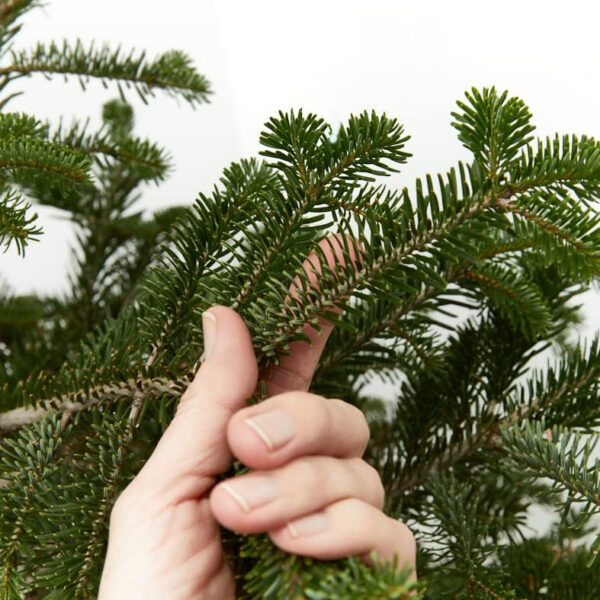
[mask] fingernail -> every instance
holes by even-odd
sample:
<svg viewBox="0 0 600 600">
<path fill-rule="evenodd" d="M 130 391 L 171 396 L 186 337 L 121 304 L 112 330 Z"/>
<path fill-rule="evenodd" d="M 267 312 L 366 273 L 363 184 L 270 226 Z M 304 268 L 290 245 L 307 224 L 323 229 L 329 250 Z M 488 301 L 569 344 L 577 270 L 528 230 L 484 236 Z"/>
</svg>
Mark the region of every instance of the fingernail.
<svg viewBox="0 0 600 600">
<path fill-rule="evenodd" d="M 210 312 L 206 311 L 202 313 L 202 321 L 204 340 L 204 352 L 201 357 L 200 361 L 203 362 L 209 358 L 212 352 L 216 335 L 216 317 Z"/>
<path fill-rule="evenodd" d="M 220 484 L 236 501 L 246 512 L 264 504 L 274 499 L 280 495 L 281 491 L 281 483 L 274 477 L 255 476 L 229 482 Z"/>
<path fill-rule="evenodd" d="M 291 535 L 296 538 L 302 536 L 315 534 L 325 530 L 331 525 L 331 517 L 326 513 L 320 512 L 291 522 L 286 525 Z"/>
<path fill-rule="evenodd" d="M 293 420 L 288 414 L 278 410 L 274 410 L 246 419 L 245 423 L 254 430 L 257 435 L 264 441 L 270 451 L 276 450 L 292 439 L 295 429 Z"/>
</svg>

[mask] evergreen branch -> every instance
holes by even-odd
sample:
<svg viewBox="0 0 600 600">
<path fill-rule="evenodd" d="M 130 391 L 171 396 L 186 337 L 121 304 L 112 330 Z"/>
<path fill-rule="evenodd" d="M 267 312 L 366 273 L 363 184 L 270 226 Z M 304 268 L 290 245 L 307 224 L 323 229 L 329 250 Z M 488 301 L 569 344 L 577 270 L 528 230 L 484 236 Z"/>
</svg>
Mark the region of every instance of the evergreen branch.
<svg viewBox="0 0 600 600">
<path fill-rule="evenodd" d="M 324 121 L 310 112 L 305 118 L 301 108 L 296 116 L 293 110 L 288 113 L 279 112 L 279 118 L 271 118 L 265 125 L 266 131 L 261 132 L 260 139 L 260 145 L 270 149 L 260 151 L 261 155 L 276 159 L 272 164 L 276 168 L 281 170 L 289 177 L 298 178 L 302 189 L 305 193 L 311 186 L 311 172 L 317 168 L 320 153 L 319 149 L 325 140 L 330 127 Z"/>
<path fill-rule="evenodd" d="M 556 425 L 548 430 L 543 420 L 538 422 L 525 420 L 520 427 L 505 427 L 501 428 L 502 448 L 507 455 L 509 467 L 535 477 L 549 477 L 553 482 L 555 487 L 567 493 L 568 502 L 585 502 L 584 510 L 587 515 L 600 513 L 600 459 L 593 457 L 600 438 L 596 433 L 583 437 L 581 433 L 571 431 L 564 427 Z M 594 562 L 600 547 L 600 533 L 592 544 L 592 551 L 588 566 Z"/>
<path fill-rule="evenodd" d="M 542 594 L 549 600 L 595 600 L 600 592 L 600 563 L 596 562 L 589 566 L 591 553 L 586 547 L 572 548 L 565 548 L 561 540 L 556 540 L 555 535 L 542 538 L 527 539 L 518 544 L 504 546 L 500 549 L 498 562 L 505 573 L 505 578 L 515 589 L 519 596 L 524 598 Z"/>
<path fill-rule="evenodd" d="M 16 438 L 3 440 L 0 446 L 0 463 L 5 484 L 0 491 L 3 502 L 0 511 L 3 517 L 1 521 L 3 531 L 0 540 L 0 600 L 11 600 L 22 597 L 24 582 L 18 569 L 21 557 L 19 550 L 23 543 L 22 538 L 27 535 L 25 520 L 35 506 L 35 497 L 42 483 L 56 466 L 53 462 L 62 444 L 62 429 L 56 415 L 49 415 L 31 427 L 21 430 Z M 29 452 L 25 450 L 32 445 L 36 447 L 36 452 Z"/>
<path fill-rule="evenodd" d="M 4 179 L 8 178 L 19 183 L 28 183 L 32 173 L 46 174 L 53 177 L 53 181 L 64 180 L 75 182 L 88 182 L 88 172 L 91 166 L 88 158 L 82 154 L 67 147 L 33 137 L 9 137 L 0 140 L 0 171 Z"/>
<path fill-rule="evenodd" d="M 263 228 L 254 235 L 246 229 L 246 239 L 242 247 L 245 252 L 245 257 L 241 259 L 240 267 L 238 267 L 235 287 L 239 289 L 230 305 L 236 311 L 252 298 L 251 293 L 256 297 L 260 281 L 266 277 L 273 262 L 288 263 L 289 249 L 314 240 L 314 235 L 306 235 L 301 229 L 303 217 L 310 207 L 311 195 L 307 194 L 297 202 L 293 203 L 288 213 L 284 215 L 276 209 L 284 204 L 284 198 L 273 189 L 272 194 L 277 195 L 278 203 L 270 210 L 259 212 L 262 219 Z M 245 262 L 252 271 L 244 274 Z M 234 257 L 238 254 L 234 248 L 230 248 Z M 270 239 L 269 245 L 264 243 L 264 239 Z M 236 285 L 238 281 L 244 281 L 241 285 Z"/>
<path fill-rule="evenodd" d="M 20 31 L 22 27 L 22 23 L 16 23 L 21 16 L 33 8 L 42 5 L 38 0 L 0 0 L 0 54 L 4 54 L 10 46 L 10 42 Z M 0 85 L 0 90 L 7 84 L 6 78 Z"/>
<path fill-rule="evenodd" d="M 519 239 L 528 238 L 541 250 L 564 271 L 588 278 L 592 278 L 600 273 L 600 216 L 583 212 L 579 206 L 566 203 L 554 195 L 539 193 L 521 196 L 517 201 L 506 201 L 500 206 L 516 216 L 512 224 Z"/>
<path fill-rule="evenodd" d="M 514 194 L 542 189 L 561 197 L 571 191 L 585 203 L 590 200 L 597 200 L 600 196 L 600 144 L 593 139 L 586 136 L 581 137 L 556 134 L 554 138 L 547 137 L 545 143 L 541 140 L 537 140 L 537 151 L 529 145 L 509 167 L 510 177 L 509 189 Z"/>
<path fill-rule="evenodd" d="M 522 100 L 516 97 L 508 98 L 508 91 L 499 94 L 493 86 L 479 91 L 475 88 L 465 94 L 467 103 L 458 100 L 457 105 L 463 111 L 450 113 L 456 119 L 450 124 L 459 131 L 459 139 L 474 155 L 475 159 L 481 163 L 494 181 L 500 177 L 508 164 L 515 158 L 519 150 L 534 138 L 530 134 L 536 129 L 530 122 L 531 114 L 528 108 Z"/>
<path fill-rule="evenodd" d="M 47 486 L 40 498 L 39 518 L 44 522 L 43 531 L 38 534 L 35 571 L 30 573 L 30 586 L 32 590 L 46 590 L 51 597 L 67 596 L 83 600 L 89 598 L 97 592 L 108 530 L 109 513 L 123 484 L 130 476 L 126 469 L 131 457 L 129 446 L 134 436 L 134 430 L 124 417 L 121 410 L 113 411 L 104 411 L 100 418 L 91 419 L 91 431 L 86 440 L 84 451 L 74 453 L 67 470 L 61 474 L 61 479 L 51 486 Z"/>
<path fill-rule="evenodd" d="M 581 433 L 571 431 L 566 428 L 556 425 L 548 429 L 544 421 L 523 420 L 519 426 L 505 426 L 500 429 L 502 446 L 514 468 L 525 469 L 532 475 L 539 477 L 549 477 L 563 489 L 575 494 L 583 501 L 588 501 L 600 508 L 600 459 L 592 459 L 595 448 L 600 440 L 596 435 L 583 437 Z"/>
<path fill-rule="evenodd" d="M 595 405 L 595 393 L 600 386 L 600 339 L 597 335 L 586 352 L 578 347 L 565 354 L 556 368 L 548 365 L 545 372 L 545 377 L 535 372 L 531 379 L 521 385 L 516 392 L 514 400 L 510 399 L 506 403 L 511 413 L 504 424 L 507 426 L 515 425 L 522 421 L 544 417 L 549 424 L 562 424 L 592 429 L 600 417 L 600 412 Z"/>
<path fill-rule="evenodd" d="M 304 598 L 308 600 L 330 600 L 334 598 L 343 598 L 349 600 L 363 600 L 367 598 L 374 600 L 422 600 L 425 587 L 423 582 L 418 584 L 410 579 L 410 569 L 398 570 L 397 556 L 393 562 L 380 560 L 375 552 L 370 552 L 369 557 L 373 562 L 373 567 L 369 566 L 355 556 L 337 560 L 317 561 L 309 557 L 287 554 L 273 544 L 266 535 L 244 535 L 239 552 L 240 557 L 252 561 L 253 567 L 245 574 L 243 584 L 243 597 L 249 600 L 288 600 L 292 598 Z"/>
<path fill-rule="evenodd" d="M 279 112 L 279 118 L 273 118 L 265 124 L 267 130 L 261 133 L 260 142 L 267 150 L 260 151 L 261 155 L 276 159 L 273 165 L 293 181 L 297 179 L 304 193 L 317 200 L 323 193 L 335 195 L 335 190 L 338 186 L 342 189 L 352 181 L 373 181 L 373 175 L 386 175 L 396 170 L 388 163 L 404 163 L 409 155 L 403 149 L 409 137 L 404 135 L 403 127 L 397 120 L 364 111 L 358 116 L 351 115 L 347 125 L 341 127 L 335 141 L 328 139 L 327 134 L 330 128 L 323 120 L 310 113 L 305 117 L 300 109 L 297 115 L 292 110 L 288 113 Z"/>
<path fill-rule="evenodd" d="M 483 541 L 487 534 L 486 527 L 477 517 L 479 510 L 477 497 L 473 486 L 467 483 L 458 481 L 454 475 L 449 474 L 430 475 L 428 489 L 435 499 L 435 504 L 430 505 L 435 528 L 432 538 L 442 545 L 439 551 L 434 554 L 437 560 L 448 561 L 450 553 L 452 560 L 457 562 L 460 569 L 464 570 L 465 578 L 473 577 L 474 572 L 482 567 L 486 554 L 490 552 L 490 547 L 486 548 Z"/>
<path fill-rule="evenodd" d="M 37 213 L 30 214 L 29 210 L 31 206 L 24 198 L 13 190 L 4 191 L 4 195 L 0 200 L 0 249 L 3 245 L 5 253 L 14 241 L 19 255 L 24 255 L 26 246 L 29 241 L 36 241 L 43 230 L 34 224 L 37 218 Z"/>
<path fill-rule="evenodd" d="M 74 591 L 75 597 L 87 598 L 91 591 L 97 589 L 98 581 L 91 581 L 92 576 L 92 570 L 103 564 L 98 560 L 103 557 L 105 549 L 105 538 L 108 518 L 118 491 L 119 480 L 122 474 L 123 464 L 127 456 L 128 445 L 132 442 L 134 433 L 134 424 L 129 421 L 106 424 L 106 419 L 102 427 L 98 427 L 98 431 L 105 435 L 107 428 L 109 435 L 106 456 L 103 447 L 98 443 L 97 459 L 99 464 L 102 482 L 102 487 L 99 505 L 95 507 L 95 516 L 92 527 L 87 536 L 88 540 L 88 546 L 82 558 L 74 583 Z M 115 449 L 114 454 L 109 450 Z"/>
<path fill-rule="evenodd" d="M 8 138 L 34 137 L 44 139 L 48 137 L 48 125 L 44 124 L 35 117 L 22 113 L 0 113 L 0 139 Z"/>
<path fill-rule="evenodd" d="M 82 388 L 44 399 L 37 400 L 33 406 L 26 406 L 0 413 L 0 435 L 6 435 L 35 422 L 55 411 L 59 413 L 68 412 L 73 413 L 89 409 L 100 404 L 109 402 L 113 403 L 123 400 L 132 400 L 138 391 L 142 390 L 150 396 L 169 396 L 178 399 L 191 381 L 191 377 L 187 375 L 177 379 L 162 377 L 130 379 L 113 383 L 101 384 L 88 389 Z"/>
<path fill-rule="evenodd" d="M 87 50 L 81 41 L 77 40 L 74 45 L 64 40 L 60 48 L 54 41 L 47 46 L 39 42 L 32 51 L 11 51 L 12 64 L 0 68 L 0 76 L 7 76 L 13 79 L 37 73 L 41 73 L 49 77 L 55 75 L 76 76 L 84 90 L 90 78 L 98 78 L 106 87 L 107 81 L 116 81 L 120 92 L 123 97 L 121 82 L 127 87 L 133 86 L 143 102 L 147 103 L 147 98 L 154 96 L 154 90 L 159 89 L 174 97 L 180 96 L 192 106 L 206 101 L 211 92 L 207 80 L 194 69 L 188 56 L 179 51 L 164 52 L 151 62 L 146 59 L 145 51 L 136 55 L 133 50 L 128 53 L 123 52 L 120 47 L 113 51 L 106 45 L 98 49 L 92 43 Z"/>
<path fill-rule="evenodd" d="M 224 186 L 223 192 L 215 190 L 211 198 L 201 195 L 185 216 L 177 221 L 169 233 L 169 238 L 163 246 L 162 265 L 149 273 L 143 285 L 148 298 L 156 297 L 163 299 L 158 316 L 154 319 L 153 314 L 157 312 L 154 301 L 149 307 L 145 296 L 140 298 L 140 305 L 149 309 L 143 319 L 145 329 L 151 332 L 150 342 L 153 347 L 145 367 L 150 368 L 166 345 L 169 336 L 177 326 L 181 313 L 193 299 L 198 289 L 201 277 L 210 267 L 212 262 L 217 262 L 227 249 L 227 240 L 233 238 L 237 230 L 252 219 L 252 204 L 268 188 L 274 184 L 272 176 L 266 166 L 254 160 L 232 164 L 225 172 L 221 180 Z M 177 274 L 182 263 L 186 265 L 182 276 Z M 162 316 L 166 307 L 170 307 L 167 320 Z M 211 225 L 215 222 L 220 223 L 217 234 Z M 169 247 L 170 242 L 174 245 L 178 254 Z"/>
<path fill-rule="evenodd" d="M 463 270 L 463 290 L 470 287 L 472 282 L 477 289 L 483 289 L 486 297 L 484 301 L 491 301 L 501 312 L 507 316 L 513 325 L 525 335 L 532 339 L 543 335 L 553 324 L 553 316 L 546 301 L 538 287 L 532 282 L 527 280 L 521 273 L 497 263 L 489 263 Z"/>
<path fill-rule="evenodd" d="M 374 176 L 387 175 L 396 171 L 389 163 L 404 163 L 411 154 L 404 152 L 404 145 L 411 138 L 404 134 L 403 126 L 394 118 L 388 118 L 385 114 L 378 116 L 373 110 L 370 114 L 365 111 L 357 116 L 351 115 L 347 124 L 339 128 L 335 141 L 324 138 L 322 142 L 322 154 L 326 167 L 319 169 L 319 188 L 335 194 L 335 189 L 358 185 L 358 181 L 374 181 Z"/>
<path fill-rule="evenodd" d="M 85 153 L 94 154 L 100 154 L 111 157 L 125 165 L 129 164 L 134 167 L 136 176 L 143 180 L 153 180 L 157 182 L 164 180 L 171 169 L 170 158 L 161 147 L 147 140 L 132 138 L 122 141 L 119 145 L 100 144 L 90 145 L 86 147 L 78 147 L 77 149 Z"/>
<path fill-rule="evenodd" d="M 0 0 L 0 25 L 3 27 L 7 27 L 19 18 L 26 12 L 31 9 L 40 5 L 39 0 Z"/>
<path fill-rule="evenodd" d="M 436 458 L 431 458 L 429 462 L 417 469 L 408 477 L 404 477 L 399 485 L 394 488 L 400 495 L 424 483 L 433 474 L 440 473 L 472 456 L 485 447 L 496 447 L 501 439 L 502 428 L 511 428 L 536 417 L 542 410 L 544 415 L 554 406 L 562 401 L 567 404 L 568 400 L 564 400 L 566 395 L 570 398 L 577 398 L 584 390 L 600 381 L 600 340 L 596 339 L 592 344 L 586 358 L 578 348 L 565 357 L 556 372 L 551 367 L 547 367 L 548 375 L 546 379 L 532 379 L 515 391 L 514 398 L 503 399 L 502 403 L 508 410 L 504 415 L 495 417 L 478 429 L 473 436 L 463 439 L 458 445 L 452 446 Z M 492 399 L 487 402 L 487 413 L 491 415 L 496 407 L 500 405 L 500 401 Z"/>
<path fill-rule="evenodd" d="M 484 196 L 480 199 L 473 201 L 471 206 L 446 219 L 435 229 L 425 229 L 401 246 L 394 248 L 374 259 L 364 258 L 362 269 L 355 271 L 350 269 L 343 280 L 336 282 L 336 278 L 331 272 L 321 249 L 317 247 L 315 251 L 321 264 L 321 279 L 328 284 L 323 284 L 326 291 L 303 308 L 301 315 L 295 314 L 292 320 L 302 319 L 304 323 L 314 321 L 314 315 L 319 313 L 333 302 L 347 297 L 348 290 L 356 290 L 362 282 L 372 287 L 378 296 L 386 292 L 371 283 L 376 277 L 401 264 L 403 260 L 434 242 L 477 214 L 495 205 L 499 199 L 491 196 Z M 278 324 L 271 337 L 261 346 L 267 357 L 275 355 L 275 349 L 282 344 L 282 340 L 288 340 L 290 335 L 297 332 L 297 326 Z M 306 273 L 296 273 L 302 283 L 307 280 Z M 306 303 L 306 294 L 301 291 L 301 302 Z M 311 284 L 301 283 L 303 288 L 310 289 Z M 345 256 L 346 264 L 350 264 L 349 256 Z M 345 305 L 341 308 L 350 308 Z"/>
<path fill-rule="evenodd" d="M 0 297 L 0 340 L 3 335 L 3 330 L 31 326 L 38 322 L 44 315 L 44 306 L 42 300 L 34 295 L 22 295 L 24 296 L 4 297 Z"/>
<path fill-rule="evenodd" d="M 169 155 L 159 146 L 149 141 L 136 138 L 129 135 L 115 138 L 110 128 L 106 127 L 95 133 L 91 134 L 87 132 L 88 120 L 84 123 L 74 122 L 68 129 L 63 127 L 61 123 L 52 137 L 54 142 L 63 145 L 68 146 L 84 154 L 108 156 L 125 165 L 130 165 L 136 168 L 135 172 L 137 177 L 159 181 L 164 180 L 171 168 Z"/>
</svg>

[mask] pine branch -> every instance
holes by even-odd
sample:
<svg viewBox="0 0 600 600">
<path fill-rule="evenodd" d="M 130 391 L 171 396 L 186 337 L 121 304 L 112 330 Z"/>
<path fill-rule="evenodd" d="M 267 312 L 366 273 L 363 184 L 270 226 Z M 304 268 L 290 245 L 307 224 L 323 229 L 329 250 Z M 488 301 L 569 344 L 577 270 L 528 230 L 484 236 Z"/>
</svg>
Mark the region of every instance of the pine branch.
<svg viewBox="0 0 600 600">
<path fill-rule="evenodd" d="M 571 193 L 589 208 L 591 202 L 596 202 L 600 196 L 600 145 L 592 138 L 556 134 L 554 138 L 547 137 L 545 141 L 537 140 L 537 148 L 527 146 L 516 160 L 509 166 L 510 175 L 509 187 L 513 195 L 534 190 L 544 190 L 559 198 L 572 198 Z"/>
<path fill-rule="evenodd" d="M 88 182 L 88 172 L 91 166 L 88 158 L 81 153 L 61 145 L 32 137 L 9 137 L 0 140 L 0 173 L 4 180 L 8 179 L 17 183 L 27 183 L 32 175 L 51 175 L 53 183 L 62 180 L 66 182 Z"/>
<path fill-rule="evenodd" d="M 88 122 L 82 123 L 75 121 L 69 128 L 63 127 L 62 122 L 52 136 L 53 142 L 68 146 L 88 155 L 95 155 L 100 164 L 106 168 L 113 166 L 102 160 L 103 156 L 112 158 L 125 166 L 135 169 L 136 176 L 142 179 L 151 179 L 157 182 L 164 180 L 168 175 L 171 168 L 169 155 L 155 143 L 129 136 L 115 138 L 109 128 L 105 127 L 99 131 L 91 134 L 87 132 Z"/>
<path fill-rule="evenodd" d="M 509 463 L 513 469 L 523 470 L 530 475 L 550 478 L 558 489 L 566 491 L 568 496 L 568 502 L 585 502 L 584 512 L 588 514 L 600 513 L 600 459 L 593 459 L 595 449 L 600 439 L 597 434 L 583 436 L 578 432 L 573 432 L 562 426 L 554 426 L 548 430 L 543 420 L 539 422 L 524 420 L 521 427 L 502 427 L 501 432 L 503 449 L 507 454 Z M 593 562 L 600 546 L 600 534 L 591 545 L 592 553 L 589 564 Z"/>
<path fill-rule="evenodd" d="M 49 77 L 56 75 L 73 76 L 77 78 L 84 90 L 91 77 L 99 79 L 105 87 L 109 81 L 115 81 L 122 97 L 124 96 L 122 84 L 134 88 L 144 103 L 155 94 L 155 90 L 161 90 L 171 97 L 181 97 L 192 106 L 206 101 L 211 92 L 207 80 L 192 67 L 190 57 L 179 51 L 165 52 L 152 61 L 148 61 L 144 52 L 137 53 L 133 50 L 128 53 L 123 52 L 120 47 L 112 51 L 107 45 L 96 49 L 93 43 L 86 49 L 78 39 L 73 45 L 64 40 L 60 48 L 54 41 L 47 46 L 39 42 L 32 51 L 10 51 L 12 64 L 0 68 L 0 76 L 7 76 L 12 80 L 35 73 L 41 73 Z"/>
<path fill-rule="evenodd" d="M 0 539 L 0 600 L 11 600 L 22 597 L 25 584 L 20 567 L 26 558 L 22 555 L 22 547 L 28 545 L 26 539 L 35 533 L 28 529 L 27 518 L 36 507 L 36 495 L 40 493 L 41 486 L 50 473 L 56 469 L 56 456 L 62 445 L 62 432 L 59 420 L 56 415 L 50 415 L 28 428 L 22 429 L 16 439 L 5 439 L 0 446 L 0 465 L 5 484 L 0 490 L 2 519 L 0 520 L 2 532 Z M 37 449 L 33 452 L 25 450 L 32 445 Z"/>
<path fill-rule="evenodd" d="M 25 406 L 0 413 L 0 435 L 7 435 L 21 428 L 34 423 L 52 412 L 62 413 L 67 411 L 73 413 L 89 409 L 101 404 L 113 403 L 125 400 L 131 401 L 137 392 L 141 390 L 150 397 L 159 396 L 166 396 L 178 399 L 192 380 L 188 375 L 178 378 L 148 378 L 130 379 L 116 383 L 102 384 L 89 388 L 82 388 L 51 397 L 37 400 L 34 406 Z"/>
<path fill-rule="evenodd" d="M 451 123 L 459 132 L 459 140 L 474 154 L 475 160 L 482 164 L 492 180 L 498 180 L 510 162 L 517 156 L 519 150 L 534 138 L 530 135 L 536 128 L 530 124 L 531 114 L 528 108 L 522 100 L 516 97 L 508 98 L 508 91 L 498 94 L 494 86 L 492 88 L 484 88 L 481 92 L 475 88 L 465 94 L 467 102 L 458 101 L 457 105 L 463 112 L 451 112 L 455 120 Z"/>
<path fill-rule="evenodd" d="M 4 246 L 4 253 L 8 250 L 13 242 L 16 245 L 18 254 L 24 255 L 26 247 L 29 241 L 36 241 L 43 230 L 34 224 L 37 219 L 37 213 L 30 214 L 31 205 L 25 201 L 23 197 L 10 189 L 4 192 L 4 196 L 0 200 L 0 247 Z"/>
<path fill-rule="evenodd" d="M 86 600 L 97 591 L 106 543 L 109 513 L 117 496 L 129 478 L 126 466 L 131 457 L 131 444 L 134 432 L 127 420 L 123 418 L 122 411 L 111 412 L 103 411 L 102 417 L 91 423 L 91 432 L 87 439 L 84 452 L 75 452 L 67 469 L 62 472 L 60 481 L 46 487 L 40 497 L 40 517 L 44 524 L 44 531 L 38 534 L 38 543 L 35 554 L 36 568 L 31 574 L 30 586 L 32 590 L 47 590 L 49 599 L 67 595 L 75 599 Z M 77 522 L 77 527 L 72 527 L 73 519 Z"/>
</svg>

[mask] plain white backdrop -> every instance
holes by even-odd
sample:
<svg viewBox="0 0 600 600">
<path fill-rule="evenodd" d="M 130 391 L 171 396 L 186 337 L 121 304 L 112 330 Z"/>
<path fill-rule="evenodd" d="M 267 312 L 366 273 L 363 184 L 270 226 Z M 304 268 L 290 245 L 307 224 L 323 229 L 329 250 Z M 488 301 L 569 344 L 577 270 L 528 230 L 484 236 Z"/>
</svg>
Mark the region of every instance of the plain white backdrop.
<svg viewBox="0 0 600 600">
<path fill-rule="evenodd" d="M 156 0 L 50 0 L 45 7 L 30 12 L 15 47 L 31 47 L 38 41 L 69 39 L 147 50 L 150 57 L 175 47 L 188 53 L 215 90 L 210 103 L 194 109 L 160 93 L 146 107 L 132 89 L 127 98 L 136 106 L 137 134 L 159 142 L 171 151 L 175 169 L 166 184 L 147 187 L 141 204 L 148 209 L 192 202 L 199 191 L 209 191 L 229 162 L 257 154 L 258 136 L 265 121 L 279 110 L 299 108 L 319 114 L 335 126 L 353 113 L 372 108 L 398 118 L 411 138 L 407 148 L 414 156 L 390 184 L 410 187 L 417 176 L 442 171 L 468 156 L 450 125 L 450 112 L 468 88 L 494 85 L 524 99 L 533 113 L 538 136 L 552 135 L 556 132 L 600 136 L 600 55 L 596 27 L 600 11 L 596 2 L 577 2 L 537 1 L 480 2 L 471 0 L 409 2 L 400 0 L 282 2 L 275 0 L 171 0 L 167 3 Z M 14 292 L 60 293 L 66 289 L 74 236 L 72 227 L 57 209 L 38 207 L 45 232 L 40 242 L 30 244 L 24 260 L 13 251 L 0 255 L 0 284 Z M 106 90 L 94 80 L 84 93 L 77 82 L 35 76 L 15 84 L 25 92 L 8 106 L 56 122 L 61 114 L 67 118 L 88 116 L 98 125 L 102 102 L 117 95 L 115 87 Z M 596 294 L 586 296 L 587 316 L 585 335 L 600 327 L 600 310 L 595 310 Z"/>
<path fill-rule="evenodd" d="M 258 152 L 258 136 L 265 121 L 281 109 L 300 108 L 317 113 L 335 125 L 363 109 L 377 109 L 400 119 L 411 138 L 407 147 L 414 157 L 389 184 L 410 187 L 417 176 L 442 171 L 467 156 L 450 125 L 450 112 L 468 87 L 494 85 L 524 99 L 532 111 L 539 136 L 562 132 L 600 136 L 600 48 L 596 29 L 600 10 L 596 2 L 523 1 L 430 0 L 416 3 L 400 0 L 311 0 L 281 2 L 276 0 L 169 0 L 50 0 L 44 8 L 30 12 L 15 46 L 28 47 L 39 41 L 77 39 L 146 50 L 150 56 L 175 47 L 188 53 L 213 87 L 211 102 L 194 110 L 159 93 L 146 107 L 132 90 L 128 97 L 136 107 L 137 134 L 159 142 L 170 150 L 176 168 L 165 185 L 147 187 L 141 204 L 149 210 L 173 204 L 191 204 L 199 191 L 209 191 L 228 163 Z M 0 284 L 14 293 L 60 293 L 66 289 L 74 231 L 58 209 L 37 207 L 45 232 L 40 242 L 30 244 L 24 260 L 11 251 L 0 256 Z M 51 83 L 38 75 L 16 85 L 26 93 L 8 106 L 56 122 L 59 117 L 89 116 L 97 125 L 102 103 L 118 93 L 93 81 L 85 93 L 76 82 L 55 78 Z M 582 332 L 587 336 L 600 328 L 598 295 L 586 295 L 587 322 Z"/>
<path fill-rule="evenodd" d="M 147 50 L 150 56 L 169 49 L 182 49 L 192 57 L 199 71 L 210 80 L 214 93 L 209 103 L 194 110 L 160 94 L 146 107 L 133 91 L 128 97 L 136 108 L 137 134 L 161 143 L 171 151 L 176 169 L 164 185 L 147 187 L 141 204 L 148 210 L 175 204 L 191 204 L 199 191 L 209 191 L 230 162 L 257 154 L 258 136 L 265 121 L 279 110 L 298 108 L 315 112 L 335 126 L 352 114 L 370 108 L 398 118 L 411 138 L 407 148 L 414 156 L 390 184 L 411 187 L 416 177 L 442 171 L 469 155 L 458 142 L 449 115 L 467 88 L 493 85 L 520 97 L 530 106 L 539 136 L 570 133 L 600 137 L 600 44 L 598 40 L 599 4 L 593 1 L 505 0 L 487 3 L 480 0 L 368 0 L 116 0 L 49 0 L 45 8 L 30 13 L 16 47 L 29 47 L 40 41 L 76 39 Z M 0 256 L 0 286 L 17 293 L 55 294 L 65 292 L 71 265 L 72 228 L 58 209 L 37 208 L 45 232 L 39 243 L 30 244 L 25 260 L 12 251 Z M 102 103 L 117 95 L 115 87 L 107 91 L 96 81 L 83 93 L 77 83 L 31 77 L 18 85 L 26 93 L 8 106 L 56 122 L 60 115 L 91 118 L 98 125 Z M 587 339 L 600 329 L 600 296 L 594 292 L 585 296 L 586 320 L 580 336 Z M 545 511 L 533 510 L 531 524 L 535 530 L 543 529 L 549 517 Z M 394 393 L 378 384 L 372 391 L 383 397 Z"/>
</svg>

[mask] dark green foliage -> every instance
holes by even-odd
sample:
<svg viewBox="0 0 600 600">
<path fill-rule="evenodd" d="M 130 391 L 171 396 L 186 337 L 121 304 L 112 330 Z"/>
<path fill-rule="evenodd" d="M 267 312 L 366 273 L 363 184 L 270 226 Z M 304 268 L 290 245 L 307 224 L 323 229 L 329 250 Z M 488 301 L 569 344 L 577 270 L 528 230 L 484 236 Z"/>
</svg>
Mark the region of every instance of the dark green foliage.
<svg viewBox="0 0 600 600">
<path fill-rule="evenodd" d="M 131 168 L 131 175 L 141 181 L 146 179 L 161 180 L 168 170 L 167 157 L 161 149 L 149 142 L 131 137 L 131 130 L 117 123 L 133 119 L 132 115 L 112 107 L 104 116 L 106 127 L 104 132 L 89 134 L 86 125 L 75 124 L 67 131 L 60 129 L 50 137 L 48 124 L 43 124 L 31 115 L 0 113 L 0 242 L 5 251 L 14 243 L 19 254 L 23 254 L 28 241 L 37 239 L 42 230 L 34 225 L 37 215 L 29 210 L 30 206 L 10 187 L 16 185 L 38 201 L 71 211 L 87 208 L 79 202 L 79 195 L 91 185 L 91 173 L 94 163 L 110 169 L 112 158 Z M 125 89 L 133 88 L 144 103 L 159 90 L 173 97 L 182 98 L 192 106 L 208 101 L 210 90 L 207 80 L 192 66 L 190 57 L 179 51 L 167 51 L 149 62 L 144 52 L 113 50 L 106 46 L 95 48 L 93 42 L 87 49 L 81 41 L 44 44 L 38 43 L 33 50 L 15 50 L 12 43 L 23 25 L 17 22 L 22 15 L 40 3 L 29 0 L 1 0 L 0 5 L 0 91 L 5 92 L 16 79 L 42 73 L 48 80 L 57 75 L 77 78 L 84 90 L 91 79 L 98 79 L 106 88 L 110 82 L 115 84 L 125 105 Z M 12 92 L 0 100 L 0 110 L 4 110 L 7 103 L 21 92 Z"/>
<path fill-rule="evenodd" d="M 386 514 L 409 523 L 418 540 L 419 597 L 469 599 L 596 598 L 598 585 L 597 543 L 589 540 L 600 505 L 597 459 L 592 455 L 600 413 L 598 398 L 600 359 L 598 338 L 586 347 L 565 341 L 581 318 L 573 299 L 597 282 L 600 269 L 600 152 L 591 138 L 558 135 L 548 142 L 532 140 L 531 114 L 523 101 L 491 88 L 469 92 L 453 114 L 453 125 L 474 159 L 437 176 L 420 178 L 411 189 L 388 190 L 380 179 L 408 160 L 407 137 L 396 119 L 367 112 L 353 117 L 335 133 L 318 116 L 295 110 L 270 119 L 261 138 L 265 162 L 250 158 L 230 165 L 211 193 L 201 193 L 190 208 L 164 211 L 147 220 L 131 209 L 139 182 L 164 178 L 169 165 L 164 151 L 133 136 L 133 111 L 121 99 L 104 107 L 102 132 L 89 134 L 81 123 L 54 133 L 27 116 L 7 115 L 4 128 L 45 144 L 67 146 L 92 163 L 90 178 L 70 188 L 57 182 L 41 188 L 35 175 L 21 185 L 42 201 L 68 210 L 80 227 L 81 254 L 68 301 L 4 298 L 0 332 L 5 365 L 0 372 L 2 476 L 8 483 L 0 489 L 0 553 L 5 598 L 89 598 L 95 593 L 105 548 L 108 515 L 115 498 L 140 468 L 173 416 L 179 397 L 193 376 L 203 349 L 200 313 L 214 304 L 232 306 L 248 324 L 261 373 L 268 373 L 295 340 L 307 340 L 303 327 L 324 317 L 336 324 L 311 385 L 311 392 L 344 399 L 363 409 L 370 422 L 371 438 L 365 458 L 379 470 L 386 489 Z M 241 535 L 224 530 L 226 554 L 238 579 L 240 600 L 408 598 L 407 576 L 388 564 L 369 569 L 356 556 L 327 562 L 283 553 L 264 535 Z M 75 46 L 62 61 L 47 49 L 17 60 L 81 75 L 76 69 L 83 46 Z M 330 268 L 317 242 L 332 232 L 350 234 L 338 238 L 347 268 Z M 527 510 L 536 505 L 557 514 L 548 534 L 529 530 Z M 130 57 L 118 69 L 104 50 L 90 53 L 104 79 L 131 68 L 137 59 Z M 389 408 L 364 387 L 377 379 L 393 383 L 398 391 Z M 318 256 L 320 291 L 316 291 L 302 265 L 311 250 Z M 552 350 L 557 359 L 534 371 L 530 361 Z M 40 418 L 23 421 L 21 405 L 38 407 Z M 237 461 L 226 477 L 245 471 Z M 360 261 L 354 269 L 349 257 L 360 253 Z"/>
</svg>

